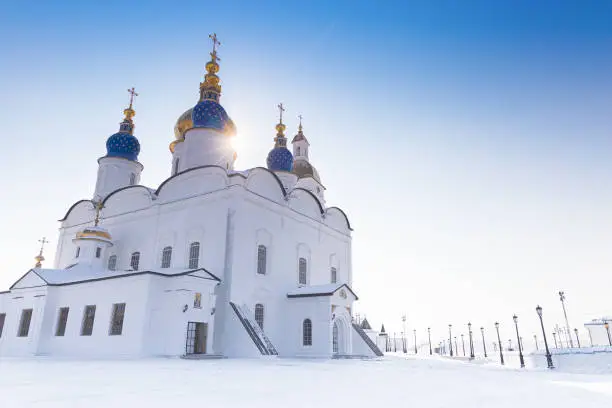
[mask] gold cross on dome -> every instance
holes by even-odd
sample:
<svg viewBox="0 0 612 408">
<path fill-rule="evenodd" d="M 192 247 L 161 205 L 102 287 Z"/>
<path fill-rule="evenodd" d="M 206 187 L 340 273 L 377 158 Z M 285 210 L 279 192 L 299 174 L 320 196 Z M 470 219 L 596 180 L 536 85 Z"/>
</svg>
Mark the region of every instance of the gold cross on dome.
<svg viewBox="0 0 612 408">
<path fill-rule="evenodd" d="M 127 90 L 130 95 L 130 102 L 129 109 L 132 109 L 133 101 L 133 100 L 135 96 L 139 96 L 139 94 L 135 92 L 135 88 L 133 86 L 132 88 Z"/>
<path fill-rule="evenodd" d="M 282 124 L 283 113 L 285 110 L 283 103 L 281 102 L 277 107 L 279 108 L 280 120 L 280 124 Z"/>
<path fill-rule="evenodd" d="M 42 255 L 44 249 L 44 245 L 47 243 L 49 243 L 50 242 L 46 240 L 46 237 L 44 237 L 41 239 L 37 241 L 41 243 L 40 254 Z"/>
<path fill-rule="evenodd" d="M 220 62 L 220 58 L 218 58 L 217 53 L 217 46 L 220 46 L 221 44 L 218 40 L 216 34 L 217 33 L 214 33 L 208 36 L 212 40 L 213 44 L 213 49 L 211 53 L 210 54 L 212 58 L 213 62 L 216 62 L 218 59 Z"/>
<path fill-rule="evenodd" d="M 96 227 L 98 226 L 100 217 L 100 213 L 102 209 L 104 206 L 102 201 L 101 201 L 94 204 L 96 213 L 94 221 Z"/>
</svg>

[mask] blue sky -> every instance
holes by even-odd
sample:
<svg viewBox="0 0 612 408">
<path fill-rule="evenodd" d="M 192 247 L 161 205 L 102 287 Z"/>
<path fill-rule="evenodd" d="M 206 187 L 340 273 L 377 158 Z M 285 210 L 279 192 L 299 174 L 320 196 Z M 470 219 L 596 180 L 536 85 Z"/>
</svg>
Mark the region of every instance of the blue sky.
<svg viewBox="0 0 612 408">
<path fill-rule="evenodd" d="M 52 259 L 59 219 L 74 201 L 92 196 L 98 157 L 103 156 L 105 139 L 116 131 L 128 98 L 126 88 L 136 86 L 136 135 L 142 144 L 143 184 L 156 187 L 169 175 L 171 131 L 178 116 L 194 104 L 210 48 L 208 34 L 215 31 L 221 40 L 222 103 L 239 128 L 239 169 L 262 165 L 273 142 L 277 102 L 285 103 L 289 134 L 294 132 L 301 113 L 312 156 L 327 189 L 327 203 L 345 208 L 354 226 L 354 286 L 361 299 L 359 307 L 376 324 L 399 330 L 401 313 L 407 313 L 410 327 L 435 329 L 468 322 L 489 327 L 498 319 L 509 335 L 512 313 L 519 314 L 526 330 L 536 331 L 535 304 L 542 303 L 551 323 L 562 320 L 555 291 L 566 289 L 572 325 L 612 312 L 609 296 L 612 279 L 612 57 L 612 1 L 437 1 L 179 2 L 30 2 L 4 1 L 0 15 L 0 109 L 3 139 L 0 180 L 5 192 L 0 207 L 2 269 L 0 287 L 7 287 L 32 265 L 40 235 L 52 240 L 46 258 Z"/>
</svg>

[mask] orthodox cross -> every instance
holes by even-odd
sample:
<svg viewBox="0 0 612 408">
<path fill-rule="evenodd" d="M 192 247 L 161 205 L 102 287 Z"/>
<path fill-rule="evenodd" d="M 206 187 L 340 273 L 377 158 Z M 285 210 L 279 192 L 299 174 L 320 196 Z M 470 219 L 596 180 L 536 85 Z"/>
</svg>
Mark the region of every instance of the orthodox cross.
<svg viewBox="0 0 612 408">
<path fill-rule="evenodd" d="M 298 114 L 299 122 L 299 128 L 301 131 L 302 127 L 302 118 L 303 118 L 301 114 L 299 116 Z"/>
<path fill-rule="evenodd" d="M 130 95 L 130 102 L 129 109 L 132 109 L 133 101 L 133 100 L 135 96 L 139 96 L 139 94 L 135 92 L 135 88 L 133 86 L 132 88 L 127 90 Z"/>
<path fill-rule="evenodd" d="M 102 201 L 99 202 L 94 204 L 96 213 L 94 222 L 96 227 L 98 226 L 100 217 L 100 212 L 104 206 Z"/>
<path fill-rule="evenodd" d="M 221 60 L 217 57 L 216 49 L 218 45 L 219 47 L 221 44 L 218 40 L 216 34 L 217 33 L 214 33 L 208 36 L 212 40 L 213 44 L 213 50 L 211 54 L 211 56 L 216 63 L 217 60 Z"/>
<path fill-rule="evenodd" d="M 283 113 L 285 110 L 285 109 L 282 103 L 280 103 L 280 104 L 276 106 L 279 108 L 280 118 L 280 124 L 282 124 L 282 121 Z"/>
<path fill-rule="evenodd" d="M 40 254 L 41 256 L 42 254 L 44 249 L 44 245 L 47 243 L 49 243 L 50 242 L 46 240 L 46 237 L 44 237 L 41 239 L 37 241 L 41 243 Z"/>
</svg>

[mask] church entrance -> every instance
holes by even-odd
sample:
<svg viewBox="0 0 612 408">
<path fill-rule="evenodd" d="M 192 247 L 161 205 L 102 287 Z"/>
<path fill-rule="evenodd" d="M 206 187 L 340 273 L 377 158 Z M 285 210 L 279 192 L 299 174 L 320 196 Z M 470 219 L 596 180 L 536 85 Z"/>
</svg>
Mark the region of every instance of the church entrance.
<svg viewBox="0 0 612 408">
<path fill-rule="evenodd" d="M 343 327 L 341 323 L 336 320 L 333 324 L 332 333 L 332 350 L 334 355 L 344 354 L 345 352 L 344 348 Z"/>
<path fill-rule="evenodd" d="M 188 322 L 187 330 L 186 347 L 186 354 L 206 354 L 207 335 L 208 327 L 207 323 L 197 322 Z"/>
</svg>

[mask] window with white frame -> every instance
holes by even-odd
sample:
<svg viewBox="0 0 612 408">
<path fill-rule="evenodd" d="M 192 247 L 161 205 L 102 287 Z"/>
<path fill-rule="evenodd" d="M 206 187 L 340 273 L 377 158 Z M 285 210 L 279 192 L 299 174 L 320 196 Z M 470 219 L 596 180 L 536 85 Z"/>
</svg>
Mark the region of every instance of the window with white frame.
<svg viewBox="0 0 612 408">
<path fill-rule="evenodd" d="M 6 314 L 4 313 L 0 313 L 0 339 L 2 336 L 2 334 L 5 321 L 6 317 Z"/>
<path fill-rule="evenodd" d="M 190 244 L 189 253 L 189 268 L 193 269 L 198 268 L 199 264 L 200 244 L 199 242 L 193 242 Z"/>
<path fill-rule="evenodd" d="M 130 264 L 130 268 L 131 266 L 132 270 L 137 271 L 139 268 L 140 252 L 133 252 L 131 255 Z"/>
<path fill-rule="evenodd" d="M 80 246 L 77 246 L 75 256 L 75 258 L 78 258 L 80 254 Z"/>
<path fill-rule="evenodd" d="M 179 167 L 179 158 L 177 158 L 174 160 L 173 167 L 173 175 L 176 175 L 178 173 Z"/>
<path fill-rule="evenodd" d="M 263 331 L 264 323 L 264 308 L 263 304 L 259 303 L 255 305 L 255 321 Z"/>
<path fill-rule="evenodd" d="M 172 252 L 172 247 L 168 246 L 164 247 L 162 253 L 161 268 L 169 268 L 171 264 Z"/>
<path fill-rule="evenodd" d="M 129 184 L 130 186 L 135 185 L 136 181 L 136 177 L 135 173 L 131 173 L 130 176 L 130 180 Z"/>
<path fill-rule="evenodd" d="M 337 268 L 335 267 L 331 267 L 331 283 L 337 283 Z"/>
<path fill-rule="evenodd" d="M 299 272 L 299 284 L 307 284 L 307 262 L 305 258 L 299 258 L 298 266 Z"/>
<path fill-rule="evenodd" d="M 124 303 L 113 304 L 111 320 L 109 332 L 109 335 L 122 335 L 122 330 L 125 312 L 125 308 L 126 304 Z"/>
<path fill-rule="evenodd" d="M 112 271 L 115 271 L 117 266 L 117 255 L 111 255 L 108 259 L 108 269 Z"/>
<path fill-rule="evenodd" d="M 61 307 L 59 310 L 55 336 L 64 336 L 66 328 L 69 311 L 69 307 Z"/>
<path fill-rule="evenodd" d="M 96 307 L 95 305 L 87 305 L 84 310 L 82 323 L 81 330 L 81 336 L 91 336 L 93 332 L 94 321 L 95 317 Z"/>
<path fill-rule="evenodd" d="M 23 309 L 22 312 L 19 327 L 18 333 L 18 337 L 27 337 L 29 333 L 29 331 L 33 310 L 34 309 Z"/>
<path fill-rule="evenodd" d="M 96 258 L 100 258 L 101 256 L 102 248 L 98 247 L 97 246 L 95 254 Z"/>
<path fill-rule="evenodd" d="M 257 262 L 257 273 L 263 275 L 267 274 L 266 273 L 267 251 L 267 249 L 265 245 L 258 245 Z"/>
<path fill-rule="evenodd" d="M 310 319 L 305 319 L 303 322 L 303 346 L 312 346 L 312 323 Z"/>
</svg>

